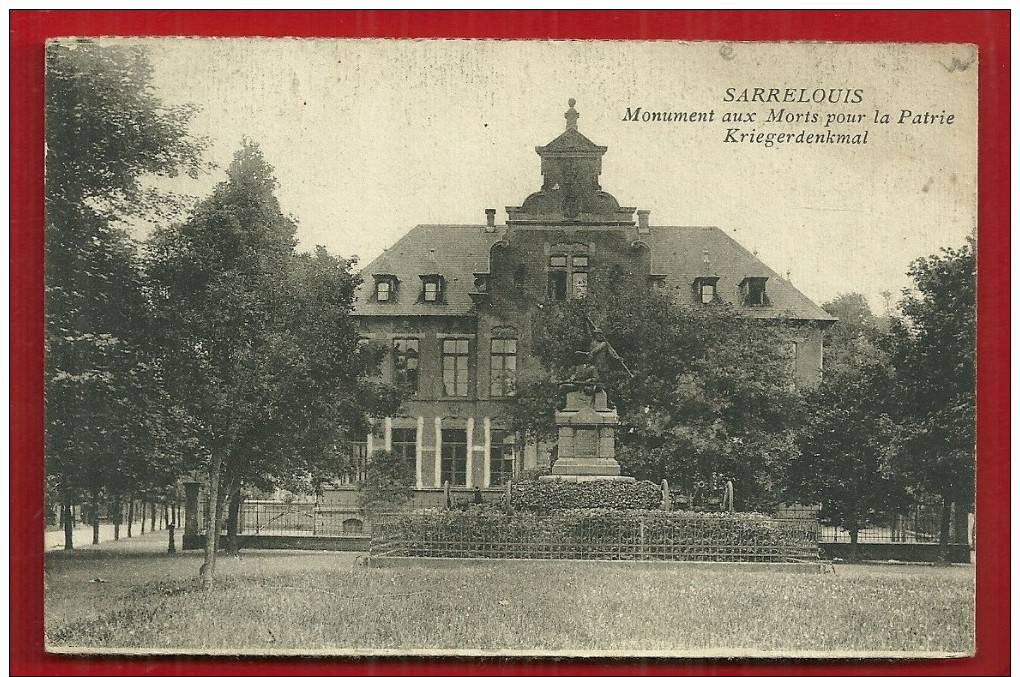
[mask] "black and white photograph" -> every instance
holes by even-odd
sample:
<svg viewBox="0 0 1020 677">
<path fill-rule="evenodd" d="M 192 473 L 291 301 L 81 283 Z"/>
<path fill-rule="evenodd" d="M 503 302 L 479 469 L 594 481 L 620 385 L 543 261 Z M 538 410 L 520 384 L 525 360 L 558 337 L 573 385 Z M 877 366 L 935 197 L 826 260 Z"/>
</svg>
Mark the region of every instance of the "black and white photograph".
<svg viewBox="0 0 1020 677">
<path fill-rule="evenodd" d="M 791 42 L 113 37 L 65 37 L 48 40 L 45 52 L 45 647 L 57 654 L 560 657 L 920 658 L 973 656 L 975 651 L 976 285 L 978 234 L 978 47 L 972 44 Z"/>
</svg>

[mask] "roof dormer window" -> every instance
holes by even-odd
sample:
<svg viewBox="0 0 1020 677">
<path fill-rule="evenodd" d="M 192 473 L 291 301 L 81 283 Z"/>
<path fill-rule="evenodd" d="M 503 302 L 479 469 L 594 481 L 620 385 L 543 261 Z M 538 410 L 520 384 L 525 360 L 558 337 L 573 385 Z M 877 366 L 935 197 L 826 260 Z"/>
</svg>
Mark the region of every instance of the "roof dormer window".
<svg viewBox="0 0 1020 677">
<path fill-rule="evenodd" d="M 394 301 L 397 284 L 397 280 L 395 276 L 389 275 L 374 275 L 375 282 L 374 295 L 376 301 L 382 303 L 388 303 Z"/>
<path fill-rule="evenodd" d="M 693 286 L 696 304 L 708 305 L 719 301 L 718 290 L 718 282 L 719 278 L 714 276 L 696 277 Z"/>
<path fill-rule="evenodd" d="M 766 283 L 769 278 L 765 277 L 746 277 L 740 284 L 741 299 L 744 306 L 755 307 L 769 306 L 771 303 L 766 292 Z"/>
<path fill-rule="evenodd" d="M 441 303 L 443 299 L 443 278 L 439 275 L 422 275 L 422 301 L 426 303 Z"/>
</svg>

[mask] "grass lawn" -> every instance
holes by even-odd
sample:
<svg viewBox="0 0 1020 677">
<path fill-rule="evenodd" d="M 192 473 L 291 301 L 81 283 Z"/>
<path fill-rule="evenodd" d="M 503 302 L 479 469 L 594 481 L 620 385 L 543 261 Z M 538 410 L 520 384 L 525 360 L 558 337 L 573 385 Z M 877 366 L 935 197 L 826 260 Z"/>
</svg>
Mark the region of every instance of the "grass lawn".
<svg viewBox="0 0 1020 677">
<path fill-rule="evenodd" d="M 210 651 L 261 651 L 320 652 L 446 650 L 535 653 L 662 653 L 857 652 L 874 653 L 911 652 L 970 653 L 974 634 L 973 567 L 837 566 L 835 574 L 742 570 L 736 567 L 533 561 L 385 568 L 355 567 L 353 555 L 339 553 L 245 552 L 240 559 L 221 557 L 216 588 L 202 593 L 197 584 L 198 554 L 50 553 L 47 559 L 47 644 L 52 650 L 69 647 Z"/>
</svg>

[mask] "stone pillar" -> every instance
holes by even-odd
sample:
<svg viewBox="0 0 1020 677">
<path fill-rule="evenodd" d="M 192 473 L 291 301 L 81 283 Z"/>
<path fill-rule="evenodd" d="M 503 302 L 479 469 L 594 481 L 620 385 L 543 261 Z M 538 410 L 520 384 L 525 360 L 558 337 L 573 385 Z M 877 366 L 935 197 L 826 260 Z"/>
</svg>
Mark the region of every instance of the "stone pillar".
<svg viewBox="0 0 1020 677">
<path fill-rule="evenodd" d="M 486 416 L 483 422 L 484 429 L 483 466 L 483 486 L 488 488 L 491 484 L 491 423 L 490 418 Z"/>
<path fill-rule="evenodd" d="M 473 442 L 474 444 L 474 417 L 468 417 L 466 433 L 466 486 L 471 489 L 474 485 L 474 475 L 473 471 L 474 453 Z"/>
<path fill-rule="evenodd" d="M 422 467 L 423 457 L 424 418 L 419 416 L 417 420 L 416 439 L 415 467 L 416 479 L 416 489 L 423 489 Z"/>
<path fill-rule="evenodd" d="M 441 463 L 442 428 L 441 418 L 436 416 L 434 420 L 435 432 L 435 448 L 436 450 L 434 462 L 434 468 L 435 486 L 439 487 L 442 486 Z"/>
</svg>

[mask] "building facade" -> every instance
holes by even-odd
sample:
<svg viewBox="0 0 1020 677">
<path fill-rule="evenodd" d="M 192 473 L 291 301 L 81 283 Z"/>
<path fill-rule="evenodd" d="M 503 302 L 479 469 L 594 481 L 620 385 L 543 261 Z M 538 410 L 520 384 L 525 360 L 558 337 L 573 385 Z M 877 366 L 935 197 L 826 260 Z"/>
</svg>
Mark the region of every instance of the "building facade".
<svg viewBox="0 0 1020 677">
<path fill-rule="evenodd" d="M 385 344 L 390 356 L 383 366 L 384 378 L 402 388 L 407 395 L 397 415 L 375 422 L 374 431 L 354 448 L 363 462 L 380 449 L 397 450 L 413 470 L 416 488 L 496 487 L 521 470 L 549 465 L 549 452 L 536 444 L 517 444 L 500 413 L 516 379 L 541 368 L 531 349 L 532 316 L 540 305 L 585 295 L 592 286 L 613 279 L 671 293 L 687 304 L 729 303 L 752 316 L 781 323 L 787 333 L 797 383 L 805 387 L 819 381 L 822 364 L 822 332 L 834 319 L 718 228 L 651 225 L 649 212 L 622 205 L 598 184 L 606 147 L 597 145 L 578 132 L 577 113 L 571 99 L 564 133 L 539 148 L 542 187 L 517 206 L 507 206 L 505 224 L 496 224 L 496 209 L 485 209 L 486 221 L 477 225 L 419 225 L 365 267 L 354 311 L 368 340 Z"/>
</svg>

